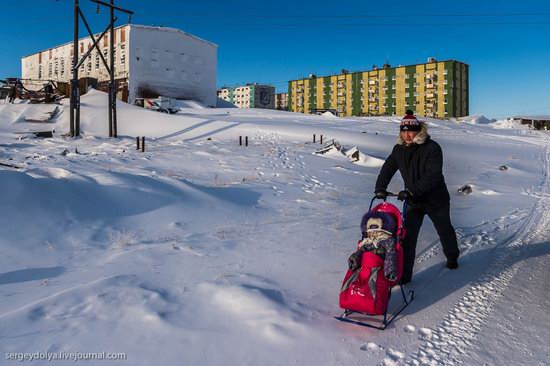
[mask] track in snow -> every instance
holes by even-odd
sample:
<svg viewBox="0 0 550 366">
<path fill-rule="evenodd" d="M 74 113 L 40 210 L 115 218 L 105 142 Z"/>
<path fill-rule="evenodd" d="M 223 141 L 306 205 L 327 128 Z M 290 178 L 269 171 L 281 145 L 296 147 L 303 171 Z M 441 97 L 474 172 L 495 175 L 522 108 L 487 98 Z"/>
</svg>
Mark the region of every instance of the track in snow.
<svg viewBox="0 0 550 366">
<path fill-rule="evenodd" d="M 541 163 L 542 163 L 544 180 L 538 188 L 535 196 L 539 198 L 523 226 L 516 232 L 514 236 L 496 245 L 499 250 L 495 255 L 496 259 L 480 280 L 474 282 L 444 318 L 442 323 L 424 336 L 418 351 L 409 357 L 402 360 L 406 365 L 459 365 L 473 343 L 493 309 L 514 276 L 521 270 L 524 263 L 517 258 L 524 258 L 532 249 L 532 245 L 548 240 L 547 229 L 550 225 L 550 198 L 548 194 L 550 175 L 550 147 L 546 147 L 542 154 Z"/>
</svg>

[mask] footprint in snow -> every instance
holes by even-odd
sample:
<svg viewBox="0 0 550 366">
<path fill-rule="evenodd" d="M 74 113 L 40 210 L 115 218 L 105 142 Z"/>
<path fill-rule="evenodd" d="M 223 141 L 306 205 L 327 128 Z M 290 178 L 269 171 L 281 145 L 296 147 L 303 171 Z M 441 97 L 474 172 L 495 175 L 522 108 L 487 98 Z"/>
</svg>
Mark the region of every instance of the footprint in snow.
<svg viewBox="0 0 550 366">
<path fill-rule="evenodd" d="M 367 343 L 365 343 L 360 346 L 360 350 L 365 351 L 369 350 L 372 351 L 376 351 L 381 349 L 381 347 L 375 343 L 371 342 Z"/>
<path fill-rule="evenodd" d="M 431 339 L 433 334 L 433 333 L 430 329 L 426 328 L 420 328 L 419 330 L 419 334 L 421 339 Z"/>
<path fill-rule="evenodd" d="M 387 349 L 386 353 L 389 357 L 391 360 L 396 361 L 403 359 L 405 355 L 403 353 L 393 349 L 389 348 L 390 349 Z"/>
<path fill-rule="evenodd" d="M 410 333 L 414 332 L 416 328 L 415 327 L 411 325 L 406 325 L 408 326 L 405 326 L 404 330 L 405 332 Z"/>
</svg>

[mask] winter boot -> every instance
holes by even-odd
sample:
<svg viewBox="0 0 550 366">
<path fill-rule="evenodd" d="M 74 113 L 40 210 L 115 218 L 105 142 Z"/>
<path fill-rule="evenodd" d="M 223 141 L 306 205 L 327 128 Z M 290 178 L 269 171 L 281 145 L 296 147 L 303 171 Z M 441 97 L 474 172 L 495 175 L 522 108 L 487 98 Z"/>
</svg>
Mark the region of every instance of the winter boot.
<svg viewBox="0 0 550 366">
<path fill-rule="evenodd" d="M 459 265 L 457 259 L 447 259 L 446 268 L 451 269 L 457 269 Z"/>
</svg>

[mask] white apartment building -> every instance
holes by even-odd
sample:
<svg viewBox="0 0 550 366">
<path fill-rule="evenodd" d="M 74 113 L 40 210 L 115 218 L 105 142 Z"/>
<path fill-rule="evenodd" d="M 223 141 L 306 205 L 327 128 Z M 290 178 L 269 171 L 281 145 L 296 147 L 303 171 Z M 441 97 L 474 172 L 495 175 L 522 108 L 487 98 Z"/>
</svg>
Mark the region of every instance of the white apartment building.
<svg viewBox="0 0 550 366">
<path fill-rule="evenodd" d="M 275 109 L 275 88 L 272 86 L 254 83 L 252 84 L 247 84 L 243 86 L 234 87 L 224 87 L 218 90 L 217 94 L 219 98 L 230 102 L 239 108 L 252 108 Z"/>
<path fill-rule="evenodd" d="M 115 77 L 119 86 L 119 98 L 130 102 L 139 97 L 153 97 L 160 96 L 199 101 L 206 105 L 216 106 L 217 45 L 175 28 L 157 27 L 128 24 L 116 28 L 114 37 L 115 49 Z M 22 79 L 49 80 L 69 82 L 72 76 L 71 72 L 73 49 L 73 43 L 69 42 L 22 58 Z M 98 79 L 100 85 L 109 81 L 109 75 L 98 53 L 95 48 L 79 69 L 79 78 L 90 77 Z M 109 50 L 109 31 L 98 44 L 108 64 L 110 59 Z M 83 56 L 93 45 L 92 39 L 88 37 L 79 40 L 79 57 Z"/>
</svg>

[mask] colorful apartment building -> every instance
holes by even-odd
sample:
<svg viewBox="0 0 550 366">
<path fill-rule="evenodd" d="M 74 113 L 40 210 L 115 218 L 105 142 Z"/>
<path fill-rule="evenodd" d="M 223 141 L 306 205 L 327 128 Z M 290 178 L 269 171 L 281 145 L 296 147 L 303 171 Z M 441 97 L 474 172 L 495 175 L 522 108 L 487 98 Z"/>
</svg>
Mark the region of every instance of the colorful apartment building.
<svg viewBox="0 0 550 366">
<path fill-rule="evenodd" d="M 385 64 L 382 68 L 374 67 L 371 71 L 349 72 L 343 69 L 341 74 L 319 77 L 312 74 L 306 78 L 289 81 L 289 111 L 313 114 L 329 110 L 341 116 L 364 116 L 403 115 L 409 108 L 417 115 L 443 118 L 468 116 L 469 112 L 469 65 L 455 60 L 438 61 L 430 57 L 427 63 L 395 67 Z"/>
<path fill-rule="evenodd" d="M 275 109 L 275 87 L 268 85 L 262 85 L 255 83 L 250 83 L 242 86 L 232 87 L 223 87 L 217 90 L 217 97 L 231 103 L 240 108 L 252 108 Z"/>
</svg>

